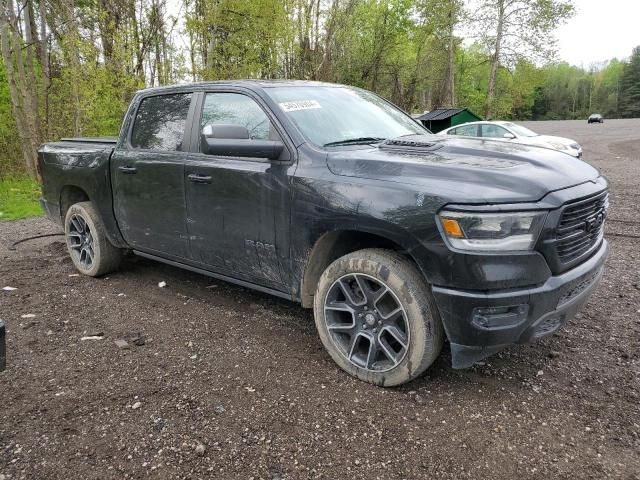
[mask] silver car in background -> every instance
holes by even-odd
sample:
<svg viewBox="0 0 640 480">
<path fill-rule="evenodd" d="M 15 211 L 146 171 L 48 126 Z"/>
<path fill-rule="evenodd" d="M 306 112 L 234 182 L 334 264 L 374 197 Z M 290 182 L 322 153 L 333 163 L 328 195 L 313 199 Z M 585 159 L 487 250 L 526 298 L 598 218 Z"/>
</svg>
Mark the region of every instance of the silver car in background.
<svg viewBox="0 0 640 480">
<path fill-rule="evenodd" d="M 542 147 L 552 149 L 566 153 L 577 158 L 581 158 L 582 154 L 582 147 L 575 141 L 571 139 L 556 136 L 542 135 L 536 133 L 523 126 L 507 121 L 481 121 L 461 124 L 441 131 L 438 135 L 452 135 L 481 138 Z"/>
</svg>

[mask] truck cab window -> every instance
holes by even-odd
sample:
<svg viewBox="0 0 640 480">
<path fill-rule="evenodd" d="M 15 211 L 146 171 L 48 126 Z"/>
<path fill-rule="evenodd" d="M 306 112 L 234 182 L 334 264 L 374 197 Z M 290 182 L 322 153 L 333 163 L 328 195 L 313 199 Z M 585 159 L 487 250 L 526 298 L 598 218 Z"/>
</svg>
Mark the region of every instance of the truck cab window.
<svg viewBox="0 0 640 480">
<path fill-rule="evenodd" d="M 259 105 L 252 99 L 246 95 L 234 93 L 208 93 L 205 98 L 201 121 L 201 128 L 207 125 L 214 125 L 218 124 L 231 125 L 237 125 L 246 127 L 249 133 L 249 138 L 264 140 L 273 138 L 271 130 L 271 124 L 267 116 Z"/>
<path fill-rule="evenodd" d="M 131 144 L 134 148 L 152 150 L 175 151 L 181 150 L 187 117 L 191 99 L 191 93 L 175 94 L 154 96 L 143 99 L 137 111 L 131 137 Z"/>
</svg>

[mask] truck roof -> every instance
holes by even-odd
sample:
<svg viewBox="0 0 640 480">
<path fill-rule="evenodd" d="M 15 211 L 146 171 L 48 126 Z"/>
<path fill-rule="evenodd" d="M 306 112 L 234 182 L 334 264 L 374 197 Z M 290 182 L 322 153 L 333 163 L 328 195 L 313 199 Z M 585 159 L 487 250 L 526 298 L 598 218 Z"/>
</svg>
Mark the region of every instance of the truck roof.
<svg viewBox="0 0 640 480">
<path fill-rule="evenodd" d="M 146 88 L 138 91 L 143 93 L 156 92 L 161 92 L 167 90 L 176 91 L 174 90 L 190 89 L 194 87 L 205 88 L 208 86 L 218 86 L 222 85 L 235 86 L 242 86 L 252 88 L 290 87 L 310 86 L 337 87 L 344 87 L 344 85 L 334 83 L 306 80 L 297 80 L 275 79 L 271 80 L 245 79 L 240 80 L 229 80 L 207 81 L 178 84 Z"/>
</svg>

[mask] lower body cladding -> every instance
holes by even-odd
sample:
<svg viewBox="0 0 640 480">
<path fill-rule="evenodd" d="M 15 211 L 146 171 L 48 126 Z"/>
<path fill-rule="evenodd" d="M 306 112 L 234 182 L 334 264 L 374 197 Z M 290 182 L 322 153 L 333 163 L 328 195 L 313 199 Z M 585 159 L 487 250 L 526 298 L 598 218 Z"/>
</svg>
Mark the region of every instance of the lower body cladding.
<svg viewBox="0 0 640 480">
<path fill-rule="evenodd" d="M 451 345 L 453 368 L 465 368 L 513 344 L 531 342 L 551 334 L 557 330 L 576 314 L 585 303 L 601 279 L 604 263 L 608 255 L 609 247 L 604 239 L 595 254 L 583 263 L 560 275 L 550 277 L 543 285 L 533 288 L 485 292 L 463 291 L 433 286 L 433 293 L 441 315 L 446 333 Z"/>
</svg>

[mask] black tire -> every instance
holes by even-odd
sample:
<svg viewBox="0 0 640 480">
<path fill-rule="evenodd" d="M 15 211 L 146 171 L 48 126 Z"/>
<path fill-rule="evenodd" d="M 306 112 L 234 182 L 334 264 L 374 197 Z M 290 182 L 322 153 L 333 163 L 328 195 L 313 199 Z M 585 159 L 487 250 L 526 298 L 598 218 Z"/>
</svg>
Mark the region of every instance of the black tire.
<svg viewBox="0 0 640 480">
<path fill-rule="evenodd" d="M 104 225 L 91 202 L 83 202 L 72 205 L 68 210 L 65 217 L 65 236 L 68 250 L 74 265 L 78 271 L 86 275 L 96 277 L 104 275 L 116 270 L 120 264 L 122 256 L 122 251 L 111 244 L 105 234 Z"/>
<path fill-rule="evenodd" d="M 365 249 L 348 254 L 334 261 L 321 275 L 314 299 L 315 322 L 321 341 L 335 362 L 348 373 L 364 381 L 386 387 L 401 385 L 418 377 L 436 360 L 442 348 L 444 336 L 442 323 L 427 282 L 410 260 L 392 251 L 380 249 Z M 353 306 L 363 301 L 363 306 Z M 365 290 L 372 295 L 362 294 Z M 402 311 L 395 314 L 399 307 Z"/>
</svg>

